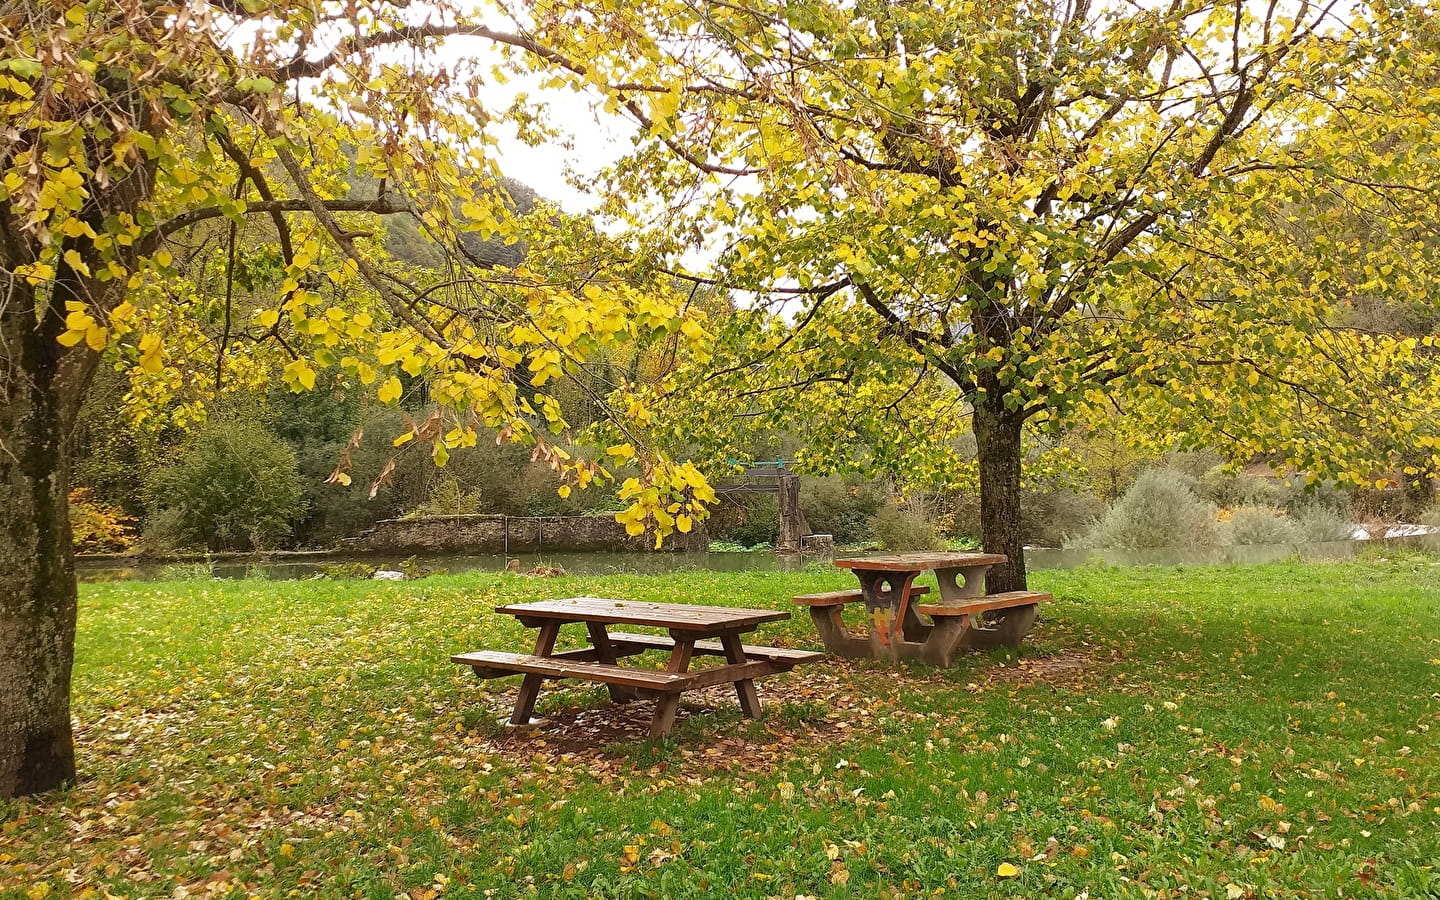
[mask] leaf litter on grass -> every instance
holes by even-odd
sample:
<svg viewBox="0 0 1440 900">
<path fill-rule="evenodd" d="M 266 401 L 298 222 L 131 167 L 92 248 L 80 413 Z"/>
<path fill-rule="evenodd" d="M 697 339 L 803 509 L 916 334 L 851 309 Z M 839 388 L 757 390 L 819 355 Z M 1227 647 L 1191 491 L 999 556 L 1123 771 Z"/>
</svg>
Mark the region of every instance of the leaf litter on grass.
<svg viewBox="0 0 1440 900">
<path fill-rule="evenodd" d="M 456 648 L 521 646 L 526 632 L 484 612 L 497 602 L 536 598 L 536 582 L 510 587 L 458 576 L 416 586 L 120 585 L 86 589 L 77 691 L 83 782 L 64 794 L 0 805 L 0 896 L 326 896 L 694 896 L 1064 896 L 1303 896 L 1316 894 L 1423 896 L 1440 854 L 1440 668 L 1438 590 L 1399 563 L 1305 567 L 1287 565 L 1210 570 L 1202 581 L 1175 569 L 1042 574 L 1065 588 L 1019 655 L 971 655 L 952 671 L 836 660 L 760 682 L 766 720 L 742 720 L 728 685 L 686 695 L 685 716 L 671 741 L 646 742 L 650 703 L 609 706 L 601 690 L 546 690 L 544 729 L 510 735 L 494 725 L 508 713 L 513 687 L 481 684 L 447 663 Z M 544 591 L 667 599 L 683 588 L 700 601 L 786 607 L 789 595 L 845 582 L 805 573 L 797 576 L 556 579 Z M 789 621 L 766 637 L 813 647 L 807 622 Z M 1365 609 L 1363 636 L 1333 625 Z"/>
</svg>

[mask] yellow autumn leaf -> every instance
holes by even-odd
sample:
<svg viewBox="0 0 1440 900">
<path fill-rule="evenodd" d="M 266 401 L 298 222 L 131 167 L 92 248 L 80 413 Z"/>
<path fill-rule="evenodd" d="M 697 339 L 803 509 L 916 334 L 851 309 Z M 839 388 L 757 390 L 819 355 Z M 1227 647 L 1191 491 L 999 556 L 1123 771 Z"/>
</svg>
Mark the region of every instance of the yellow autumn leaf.
<svg viewBox="0 0 1440 900">
<path fill-rule="evenodd" d="M 316 379 L 316 374 L 305 359 L 297 359 L 286 366 L 283 371 L 286 382 L 290 384 L 293 391 L 297 393 L 301 390 L 313 389 Z"/>
<path fill-rule="evenodd" d="M 999 865 L 996 870 L 996 877 L 1004 879 L 1017 878 L 1021 871 L 1013 864 L 1006 862 Z"/>
<path fill-rule="evenodd" d="M 147 334 L 142 337 L 139 344 L 140 354 L 140 365 L 142 370 L 150 374 L 158 374 L 163 368 L 162 352 L 163 345 L 159 337 L 153 334 Z"/>
<path fill-rule="evenodd" d="M 569 497 L 572 489 L 569 485 L 561 485 L 557 491 L 558 495 L 563 499 Z"/>
<path fill-rule="evenodd" d="M 63 258 L 67 265 L 73 270 L 80 273 L 86 277 L 90 276 L 91 272 L 88 266 L 77 251 L 73 249 L 64 250 Z"/>
<path fill-rule="evenodd" d="M 391 376 L 384 383 L 377 392 L 378 399 L 384 403 L 391 403 L 399 399 L 402 393 L 402 387 L 401 383 L 397 377 Z"/>
</svg>

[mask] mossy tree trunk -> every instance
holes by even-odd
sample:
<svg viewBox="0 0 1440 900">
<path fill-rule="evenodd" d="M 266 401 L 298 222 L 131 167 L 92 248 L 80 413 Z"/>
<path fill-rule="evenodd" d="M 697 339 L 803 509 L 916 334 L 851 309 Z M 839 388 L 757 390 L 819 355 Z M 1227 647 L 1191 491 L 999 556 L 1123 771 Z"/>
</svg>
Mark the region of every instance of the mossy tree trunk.
<svg viewBox="0 0 1440 900">
<path fill-rule="evenodd" d="M 69 460 L 66 435 L 78 398 L 75 370 L 62 364 L 62 347 L 55 340 L 64 327 L 60 290 L 42 299 L 37 288 L 17 279 L 11 283 L 8 300 L 0 310 L 0 481 L 0 504 L 6 512 L 0 533 L 0 797 L 12 797 L 50 790 L 74 778 L 75 762 L 69 701 L 76 621 L 76 587 L 68 510 Z"/>
</svg>

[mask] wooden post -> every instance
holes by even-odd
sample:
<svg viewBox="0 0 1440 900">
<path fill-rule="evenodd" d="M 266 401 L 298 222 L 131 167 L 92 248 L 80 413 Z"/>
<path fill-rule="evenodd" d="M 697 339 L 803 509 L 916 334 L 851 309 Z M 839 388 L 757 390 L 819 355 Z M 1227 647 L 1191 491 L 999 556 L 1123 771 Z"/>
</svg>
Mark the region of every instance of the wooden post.
<svg viewBox="0 0 1440 900">
<path fill-rule="evenodd" d="M 780 520 L 780 529 L 779 540 L 776 549 L 781 552 L 799 552 L 802 548 L 802 539 L 806 530 L 799 503 L 799 476 L 782 471 L 778 478 L 778 500 Z"/>
</svg>

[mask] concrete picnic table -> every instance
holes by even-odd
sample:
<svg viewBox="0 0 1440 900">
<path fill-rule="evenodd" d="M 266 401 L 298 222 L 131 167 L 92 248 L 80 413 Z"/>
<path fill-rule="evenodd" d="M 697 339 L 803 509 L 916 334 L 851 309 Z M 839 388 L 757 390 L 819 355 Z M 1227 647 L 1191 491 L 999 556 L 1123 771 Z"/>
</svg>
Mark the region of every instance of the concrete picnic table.
<svg viewBox="0 0 1440 900">
<path fill-rule="evenodd" d="M 836 559 L 834 565 L 852 570 L 859 579 L 861 589 L 796 596 L 795 603 L 810 607 L 812 618 L 828 651 L 844 657 L 870 657 L 889 660 L 920 659 L 936 665 L 950 665 L 960 650 L 1018 645 L 1035 622 L 1038 603 L 1052 598 L 1047 592 L 1021 591 L 985 594 L 985 575 L 989 568 L 1007 561 L 1004 555 L 972 552 L 923 552 Z M 869 634 L 855 635 L 842 623 L 841 610 L 850 602 L 864 602 Z M 915 600 L 930 589 L 912 583 L 927 570 L 935 572 L 941 600 L 929 603 Z"/>
</svg>

